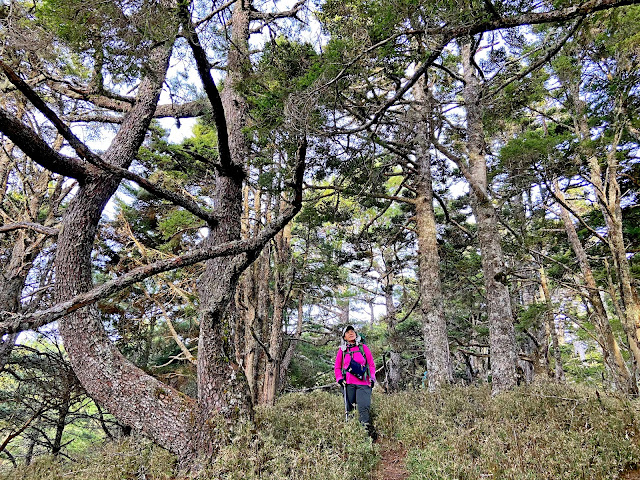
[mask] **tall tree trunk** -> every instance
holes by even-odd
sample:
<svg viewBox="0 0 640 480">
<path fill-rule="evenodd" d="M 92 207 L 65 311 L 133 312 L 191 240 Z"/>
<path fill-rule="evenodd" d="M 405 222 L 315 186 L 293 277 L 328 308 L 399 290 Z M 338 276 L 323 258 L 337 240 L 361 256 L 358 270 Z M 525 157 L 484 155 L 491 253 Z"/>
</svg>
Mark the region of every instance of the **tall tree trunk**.
<svg viewBox="0 0 640 480">
<path fill-rule="evenodd" d="M 222 414 L 230 428 L 236 425 L 240 416 L 251 415 L 251 397 L 244 371 L 236 362 L 235 344 L 231 329 L 231 320 L 227 314 L 229 305 L 234 296 L 241 269 L 247 261 L 244 254 L 233 258 L 216 258 L 208 260 L 199 282 L 200 306 L 200 332 L 198 350 L 198 401 L 200 422 L 206 422 L 216 414 Z M 248 158 L 249 149 L 244 132 L 248 111 L 247 103 L 237 90 L 246 76 L 249 59 L 248 50 L 250 3 L 238 2 L 234 6 L 231 22 L 232 27 L 225 85 L 221 95 L 227 127 L 231 165 L 238 172 L 234 175 L 217 175 L 214 196 L 214 206 L 220 215 L 218 225 L 211 229 L 204 243 L 209 246 L 240 239 L 243 202 L 243 167 Z M 206 450 L 211 445 L 206 437 L 200 450 Z"/>
<path fill-rule="evenodd" d="M 416 102 L 419 107 L 416 162 L 418 170 L 415 183 L 416 227 L 418 242 L 418 257 L 421 319 L 425 350 L 429 391 L 434 391 L 441 386 L 449 384 L 453 381 L 450 352 L 444 310 L 444 301 L 440 277 L 440 260 L 438 252 L 436 220 L 433 204 L 434 200 L 432 186 L 431 159 L 428 129 L 431 121 L 431 104 L 424 78 L 418 84 L 415 93 Z"/>
<path fill-rule="evenodd" d="M 383 263 L 383 267 L 378 272 L 383 280 L 383 286 L 382 288 L 385 300 L 386 313 L 385 318 L 387 322 L 387 332 L 390 349 L 388 360 L 385 361 L 385 388 L 387 392 L 400 391 L 402 372 L 402 358 L 400 353 L 401 348 L 396 327 L 397 320 L 396 315 L 397 313 L 393 295 L 393 288 L 395 284 L 395 277 L 394 273 L 395 265 L 395 260 L 391 251 L 387 248 L 382 247 L 381 252 Z"/>
<path fill-rule="evenodd" d="M 242 346 L 236 341 L 236 348 L 242 348 L 241 352 L 237 352 L 238 362 L 242 363 L 250 392 L 252 403 L 256 405 L 259 401 L 265 358 L 264 348 L 265 326 L 268 314 L 269 294 L 269 284 L 271 277 L 270 259 L 271 253 L 271 247 L 269 243 L 261 252 L 259 256 L 242 277 L 239 291 L 236 297 L 240 320 L 238 324 L 239 334 L 243 335 Z M 254 207 L 254 221 L 246 226 L 246 236 L 257 235 L 260 228 L 262 216 L 262 195 L 259 189 L 253 191 Z"/>
<path fill-rule="evenodd" d="M 262 404 L 274 405 L 280 383 L 281 363 L 282 365 L 284 335 L 283 328 L 287 302 L 291 291 L 291 257 L 290 244 L 291 228 L 289 224 L 282 232 L 275 236 L 274 260 L 275 282 L 273 296 L 273 313 L 271 325 L 269 347 L 269 357 L 265 367 Z"/>
<path fill-rule="evenodd" d="M 465 176 L 471 185 L 471 205 L 477 226 L 479 243 L 481 254 L 488 311 L 490 355 L 493 395 L 509 389 L 516 385 L 516 376 L 517 354 L 513 316 L 506 276 L 506 272 L 497 220 L 497 214 L 489 196 L 483 120 L 482 90 L 475 72 L 471 39 L 467 39 L 461 44 L 464 81 L 463 96 L 465 104 L 467 129 L 467 151 L 469 159 L 469 167 Z"/>
</svg>

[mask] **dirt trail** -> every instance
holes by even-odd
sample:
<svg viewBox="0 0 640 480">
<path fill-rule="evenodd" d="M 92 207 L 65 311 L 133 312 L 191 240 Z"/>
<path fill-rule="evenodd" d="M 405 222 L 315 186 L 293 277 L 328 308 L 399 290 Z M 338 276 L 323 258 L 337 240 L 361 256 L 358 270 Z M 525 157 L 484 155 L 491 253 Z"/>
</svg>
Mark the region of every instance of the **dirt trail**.
<svg viewBox="0 0 640 480">
<path fill-rule="evenodd" d="M 620 478 L 623 480 L 640 480 L 640 468 L 639 470 L 635 470 L 626 472 L 627 473 L 622 474 Z"/>
<path fill-rule="evenodd" d="M 372 477 L 373 480 L 403 480 L 408 478 L 409 474 L 405 467 L 406 455 L 406 451 L 400 443 L 392 441 L 388 439 L 378 441 L 380 449 L 381 460 Z"/>
</svg>

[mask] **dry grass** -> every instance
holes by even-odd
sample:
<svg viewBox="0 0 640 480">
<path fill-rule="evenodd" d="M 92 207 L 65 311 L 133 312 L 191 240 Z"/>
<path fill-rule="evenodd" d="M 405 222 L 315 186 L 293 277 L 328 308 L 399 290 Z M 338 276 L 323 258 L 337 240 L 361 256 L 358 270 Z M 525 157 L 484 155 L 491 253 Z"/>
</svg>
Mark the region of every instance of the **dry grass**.
<svg viewBox="0 0 640 480">
<path fill-rule="evenodd" d="M 378 402 L 378 425 L 381 433 L 402 443 L 408 451 L 407 464 L 412 478 L 445 479 L 478 479 L 482 478 L 523 480 L 544 479 L 616 479 L 624 471 L 640 462 L 640 419 L 637 412 L 637 401 L 599 394 L 594 389 L 548 384 L 526 386 L 492 399 L 488 387 L 453 388 L 434 394 L 419 392 L 401 394 Z"/>
</svg>

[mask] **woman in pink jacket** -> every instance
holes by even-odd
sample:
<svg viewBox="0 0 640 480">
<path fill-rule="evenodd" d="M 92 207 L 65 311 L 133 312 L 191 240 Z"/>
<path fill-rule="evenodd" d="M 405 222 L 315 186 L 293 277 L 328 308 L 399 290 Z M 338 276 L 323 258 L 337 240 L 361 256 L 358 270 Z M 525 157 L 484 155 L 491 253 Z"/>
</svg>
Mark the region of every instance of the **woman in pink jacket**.
<svg viewBox="0 0 640 480">
<path fill-rule="evenodd" d="M 370 417 L 371 394 L 375 381 L 375 365 L 373 357 L 368 347 L 364 343 L 351 324 L 343 329 L 341 345 L 337 352 L 334 368 L 336 381 L 342 388 L 346 389 L 346 412 L 352 411 L 356 403 L 360 421 L 364 425 L 371 436 L 375 436 Z"/>
</svg>

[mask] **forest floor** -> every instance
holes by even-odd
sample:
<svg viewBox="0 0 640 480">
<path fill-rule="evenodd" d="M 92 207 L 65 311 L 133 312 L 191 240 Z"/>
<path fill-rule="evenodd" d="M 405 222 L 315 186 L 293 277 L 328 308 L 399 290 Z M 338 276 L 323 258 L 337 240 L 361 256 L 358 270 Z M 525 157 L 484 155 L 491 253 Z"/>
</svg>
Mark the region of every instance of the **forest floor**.
<svg viewBox="0 0 640 480">
<path fill-rule="evenodd" d="M 372 480 L 403 480 L 408 478 L 409 474 L 405 466 L 406 456 L 406 451 L 402 445 L 398 442 L 387 439 L 383 439 L 378 441 L 381 459 L 372 476 Z"/>
</svg>

